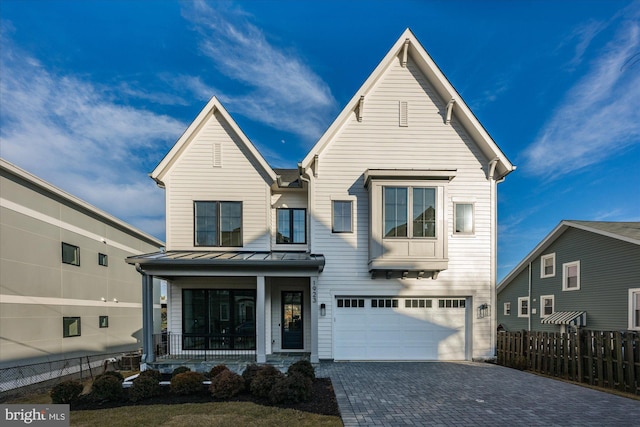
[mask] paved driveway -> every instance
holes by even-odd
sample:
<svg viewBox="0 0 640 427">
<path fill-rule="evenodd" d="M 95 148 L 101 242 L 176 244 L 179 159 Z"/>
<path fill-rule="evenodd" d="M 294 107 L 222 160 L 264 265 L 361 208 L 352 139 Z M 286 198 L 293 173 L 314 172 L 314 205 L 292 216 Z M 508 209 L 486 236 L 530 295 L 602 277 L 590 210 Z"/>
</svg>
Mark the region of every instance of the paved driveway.
<svg viewBox="0 0 640 427">
<path fill-rule="evenodd" d="M 331 377 L 345 426 L 597 426 L 640 426 L 640 401 L 610 394 L 512 369 L 486 363 L 454 362 L 323 362 L 315 369 L 318 377 Z"/>
</svg>

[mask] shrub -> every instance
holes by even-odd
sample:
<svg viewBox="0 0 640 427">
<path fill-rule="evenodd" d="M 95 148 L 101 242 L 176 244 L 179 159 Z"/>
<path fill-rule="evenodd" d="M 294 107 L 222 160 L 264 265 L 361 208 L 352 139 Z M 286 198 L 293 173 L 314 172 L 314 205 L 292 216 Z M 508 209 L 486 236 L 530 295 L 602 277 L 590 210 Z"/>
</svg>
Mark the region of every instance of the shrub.
<svg viewBox="0 0 640 427">
<path fill-rule="evenodd" d="M 221 399 L 227 399 L 237 395 L 244 389 L 245 380 L 241 376 L 227 369 L 226 369 L 215 376 L 211 378 L 210 390 L 213 397 Z"/>
<path fill-rule="evenodd" d="M 217 365 L 211 368 L 211 369 L 208 374 L 208 377 L 213 380 L 216 376 L 224 371 L 228 371 L 229 370 L 227 366 L 220 364 L 222 365 Z"/>
<path fill-rule="evenodd" d="M 97 375 L 94 381 L 104 376 L 113 376 L 113 377 L 118 379 L 121 383 L 124 381 L 124 377 L 123 376 L 120 372 L 114 371 L 107 371 L 103 373 L 98 375 Z"/>
<path fill-rule="evenodd" d="M 295 403 L 308 400 L 311 396 L 312 387 L 313 381 L 309 378 L 299 373 L 294 373 L 278 379 L 273 386 L 269 398 L 274 403 Z"/>
<path fill-rule="evenodd" d="M 84 387 L 82 383 L 78 381 L 72 380 L 67 380 L 69 381 L 64 381 L 55 385 L 50 392 L 52 403 L 57 404 L 69 404 L 77 399 L 82 392 Z"/>
<path fill-rule="evenodd" d="M 260 369 L 260 366 L 256 364 L 251 364 L 246 367 L 242 374 L 242 376 L 245 382 L 245 389 L 250 390 L 251 386 L 251 383 Z"/>
<path fill-rule="evenodd" d="M 189 368 L 185 366 L 180 366 L 176 368 L 173 371 L 171 376 L 172 378 L 179 374 L 192 371 Z"/>
<path fill-rule="evenodd" d="M 162 379 L 162 374 L 157 370 L 149 369 L 144 371 L 143 371 L 139 374 L 138 378 L 143 377 L 149 377 L 154 378 L 159 383 Z"/>
<path fill-rule="evenodd" d="M 177 374 L 171 380 L 171 391 L 176 394 L 181 395 L 187 395 L 197 393 L 203 389 L 204 374 L 190 371 Z"/>
<path fill-rule="evenodd" d="M 287 373 L 289 375 L 296 373 L 300 374 L 312 380 L 316 379 L 315 378 L 315 370 L 312 364 L 307 360 L 301 360 L 296 362 L 289 367 Z"/>
<path fill-rule="evenodd" d="M 155 379 L 152 375 L 148 375 L 144 376 L 140 375 L 135 379 L 134 378 L 132 385 L 129 389 L 129 397 L 131 401 L 136 402 L 145 399 L 160 395 L 162 391 L 159 381 Z"/>
<path fill-rule="evenodd" d="M 276 368 L 271 365 L 262 365 L 259 369 L 251 383 L 250 389 L 251 393 L 258 397 L 267 398 L 269 397 L 273 386 L 278 380 L 285 376 Z"/>
<path fill-rule="evenodd" d="M 93 398 L 99 400 L 118 401 L 122 396 L 123 390 L 121 381 L 116 377 L 109 375 L 102 375 L 93 382 L 91 394 Z"/>
</svg>

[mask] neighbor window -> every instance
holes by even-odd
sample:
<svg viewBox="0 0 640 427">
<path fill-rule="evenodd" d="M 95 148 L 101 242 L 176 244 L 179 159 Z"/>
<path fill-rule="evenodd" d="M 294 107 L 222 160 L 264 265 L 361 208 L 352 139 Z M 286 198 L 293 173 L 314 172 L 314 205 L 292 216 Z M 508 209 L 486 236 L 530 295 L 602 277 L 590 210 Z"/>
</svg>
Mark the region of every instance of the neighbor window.
<svg viewBox="0 0 640 427">
<path fill-rule="evenodd" d="M 282 208 L 277 210 L 277 226 L 276 243 L 283 244 L 306 244 L 306 209 L 293 208 L 289 209 Z"/>
<path fill-rule="evenodd" d="M 108 266 L 108 256 L 105 254 L 99 253 L 98 256 L 98 264 L 102 266 Z"/>
<path fill-rule="evenodd" d="M 349 233 L 353 232 L 352 211 L 352 201 L 333 200 L 332 203 L 332 233 Z"/>
<path fill-rule="evenodd" d="M 410 187 L 383 187 L 384 207 L 383 211 L 384 219 L 384 237 L 388 238 L 401 237 L 411 237 L 416 238 L 435 237 L 436 215 L 436 188 Z"/>
<path fill-rule="evenodd" d="M 550 316 L 554 311 L 554 295 L 546 295 L 540 297 L 540 317 L 543 318 Z"/>
<path fill-rule="evenodd" d="M 99 316 L 99 328 L 108 328 L 109 326 L 109 320 L 108 316 Z"/>
<path fill-rule="evenodd" d="M 63 338 L 70 337 L 81 336 L 81 317 L 63 317 Z"/>
<path fill-rule="evenodd" d="M 455 225 L 454 229 L 454 233 L 459 234 L 474 234 L 474 205 L 470 203 L 455 203 L 454 213 L 455 213 L 454 223 Z"/>
<path fill-rule="evenodd" d="M 529 298 L 527 297 L 522 297 L 518 298 L 518 317 L 529 317 Z"/>
<path fill-rule="evenodd" d="M 628 324 L 630 330 L 640 330 L 640 288 L 633 288 L 629 290 L 629 326 Z"/>
<path fill-rule="evenodd" d="M 62 262 L 68 264 L 79 266 L 80 264 L 80 251 L 79 247 L 69 244 L 62 242 Z"/>
<path fill-rule="evenodd" d="M 213 246 L 236 247 L 242 246 L 242 202 L 202 201 L 196 201 L 194 204 L 195 226 L 195 246 Z"/>
<path fill-rule="evenodd" d="M 572 262 L 563 264 L 563 291 L 576 290 L 580 290 L 580 261 L 576 261 Z"/>
<path fill-rule="evenodd" d="M 504 305 L 504 312 L 503 310 L 504 315 L 510 315 L 511 313 L 511 303 L 509 302 L 505 302 Z"/>
<path fill-rule="evenodd" d="M 543 278 L 555 277 L 555 253 L 551 253 L 553 254 L 549 254 L 541 256 L 540 277 Z"/>
</svg>

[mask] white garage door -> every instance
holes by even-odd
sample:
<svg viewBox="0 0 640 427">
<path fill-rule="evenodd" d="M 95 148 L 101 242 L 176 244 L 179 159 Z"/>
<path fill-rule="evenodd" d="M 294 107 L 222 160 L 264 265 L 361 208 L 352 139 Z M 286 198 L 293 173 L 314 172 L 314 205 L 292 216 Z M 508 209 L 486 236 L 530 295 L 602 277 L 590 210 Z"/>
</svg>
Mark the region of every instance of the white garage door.
<svg viewBox="0 0 640 427">
<path fill-rule="evenodd" d="M 334 360 L 466 360 L 466 321 L 468 309 L 465 298 L 439 298 L 337 297 L 335 306 L 334 343 Z"/>
</svg>

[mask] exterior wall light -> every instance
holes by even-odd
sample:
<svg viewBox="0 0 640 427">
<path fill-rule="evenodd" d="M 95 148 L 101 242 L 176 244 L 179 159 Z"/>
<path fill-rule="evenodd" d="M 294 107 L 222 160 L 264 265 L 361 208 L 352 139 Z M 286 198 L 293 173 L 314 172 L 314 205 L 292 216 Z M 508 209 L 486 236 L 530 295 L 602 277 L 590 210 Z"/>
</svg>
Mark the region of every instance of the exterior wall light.
<svg viewBox="0 0 640 427">
<path fill-rule="evenodd" d="M 320 306 L 320 316 L 324 317 L 325 315 L 326 317 L 326 304 L 322 303 Z"/>
<path fill-rule="evenodd" d="M 477 310 L 477 318 L 481 319 L 482 318 L 487 317 L 489 314 L 489 308 L 488 304 L 485 303 L 480 305 Z"/>
</svg>

